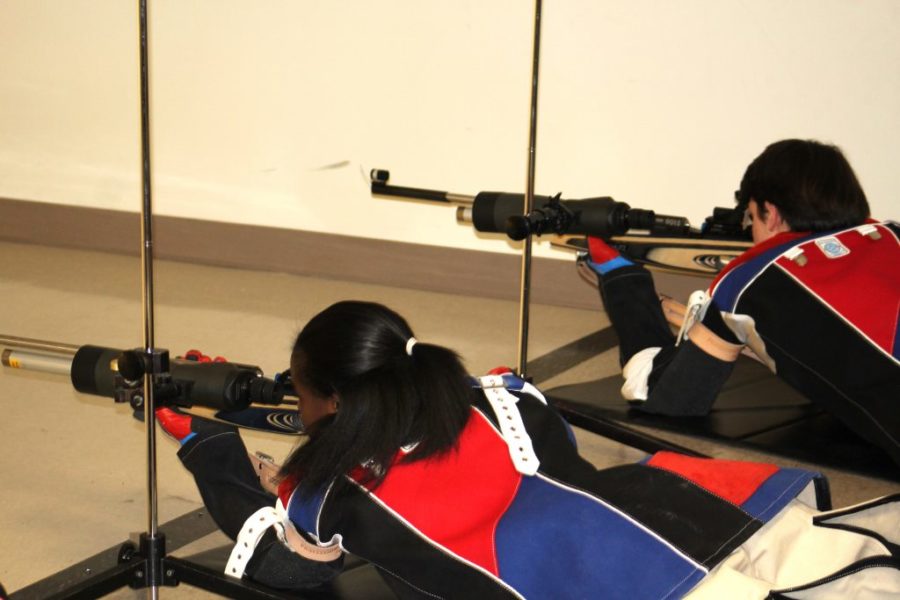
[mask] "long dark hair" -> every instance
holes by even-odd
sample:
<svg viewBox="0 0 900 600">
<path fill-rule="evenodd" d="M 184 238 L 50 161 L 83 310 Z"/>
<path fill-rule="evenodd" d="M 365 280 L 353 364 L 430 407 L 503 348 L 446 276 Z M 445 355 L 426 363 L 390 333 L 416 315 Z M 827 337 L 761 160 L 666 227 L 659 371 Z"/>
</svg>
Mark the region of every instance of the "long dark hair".
<svg viewBox="0 0 900 600">
<path fill-rule="evenodd" d="M 869 206 L 864 192 L 851 166 L 838 147 L 811 140 L 790 139 L 772 143 L 749 165 L 743 177 L 738 194 L 738 203 L 745 206 L 752 197 L 763 215 L 765 210 L 763 204 L 766 200 L 777 207 L 792 230 L 817 232 L 844 228 L 861 224 L 869 215 Z"/>
<path fill-rule="evenodd" d="M 292 352 L 292 376 L 323 397 L 336 396 L 339 406 L 336 414 L 323 418 L 309 429 L 310 439 L 294 450 L 282 467 L 281 475 L 297 481 L 302 495 L 311 495 L 333 481 L 340 483 L 344 475 L 364 464 L 363 482 L 378 486 L 400 447 L 417 444 L 404 460 L 415 461 L 449 451 L 453 448 L 470 414 L 472 391 L 465 368 L 455 352 L 440 346 L 418 342 L 407 352 L 408 340 L 414 336 L 409 326 L 400 315 L 380 304 L 345 300 L 333 305 L 313 317 L 299 333 Z"/>
</svg>

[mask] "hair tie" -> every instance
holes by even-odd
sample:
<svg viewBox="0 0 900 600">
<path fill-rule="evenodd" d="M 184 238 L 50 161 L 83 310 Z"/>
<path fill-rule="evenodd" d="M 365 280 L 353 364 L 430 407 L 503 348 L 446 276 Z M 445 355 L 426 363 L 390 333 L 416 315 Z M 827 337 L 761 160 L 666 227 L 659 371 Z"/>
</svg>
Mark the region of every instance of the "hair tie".
<svg viewBox="0 0 900 600">
<path fill-rule="evenodd" d="M 417 342 L 416 338 L 412 337 L 411 337 L 407 340 L 406 345 L 406 353 L 410 356 L 412 356 L 413 347 L 417 344 Z"/>
</svg>

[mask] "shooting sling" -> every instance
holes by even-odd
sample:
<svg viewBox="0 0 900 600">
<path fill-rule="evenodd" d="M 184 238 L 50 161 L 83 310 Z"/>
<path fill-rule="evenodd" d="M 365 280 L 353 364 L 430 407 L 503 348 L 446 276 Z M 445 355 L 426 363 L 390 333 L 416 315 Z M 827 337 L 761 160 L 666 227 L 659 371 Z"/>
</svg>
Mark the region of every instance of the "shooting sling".
<svg viewBox="0 0 900 600">
<path fill-rule="evenodd" d="M 225 569 L 225 574 L 232 577 L 241 578 L 260 540 L 269 527 L 274 527 L 280 541 L 294 552 L 306 559 L 321 562 L 331 562 L 341 557 L 342 551 L 339 545 L 323 547 L 307 540 L 301 536 L 287 517 L 285 508 L 279 499 L 277 506 L 261 508 L 248 518 L 239 534 Z M 248 453 L 248 457 L 263 489 L 277 497 L 277 487 L 279 467 L 270 456 L 260 452 Z"/>
</svg>

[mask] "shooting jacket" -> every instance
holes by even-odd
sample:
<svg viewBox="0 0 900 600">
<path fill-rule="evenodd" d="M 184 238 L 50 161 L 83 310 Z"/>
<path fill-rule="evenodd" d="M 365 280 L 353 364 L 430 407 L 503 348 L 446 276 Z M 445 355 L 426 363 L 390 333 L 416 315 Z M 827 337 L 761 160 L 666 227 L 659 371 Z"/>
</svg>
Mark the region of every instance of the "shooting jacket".
<svg viewBox="0 0 900 600">
<path fill-rule="evenodd" d="M 301 498 L 290 481 L 282 482 L 277 493 L 282 516 L 309 540 L 321 547 L 335 546 L 373 563 L 400 598 L 680 598 L 709 578 L 709 572 L 753 542 L 761 529 L 769 530 L 785 512 L 800 503 L 810 510 L 829 507 L 826 482 L 814 473 L 764 464 L 694 458 L 662 452 L 641 462 L 598 470 L 578 455 L 569 427 L 535 389 L 511 376 L 483 378 L 484 393 L 476 393 L 469 419 L 453 452 L 409 463 L 401 459 L 411 449 L 400 449 L 383 482 L 372 490 L 361 483 L 359 473 L 348 474 L 340 491 L 333 485 L 309 498 Z M 220 433 L 201 433 L 181 448 L 182 461 L 194 474 L 212 516 L 232 536 L 256 506 L 264 506 L 266 495 L 238 463 L 247 454 L 235 430 L 217 424 Z M 283 547 L 271 535 L 258 546 L 247 573 L 262 583 L 298 589 L 334 575 L 295 554 L 286 559 Z M 871 541 L 863 557 L 890 555 L 883 544 Z"/>
<path fill-rule="evenodd" d="M 718 333 L 746 345 L 780 378 L 844 422 L 855 432 L 885 449 L 900 465 L 900 299 L 900 245 L 896 223 L 873 223 L 825 234 L 784 233 L 753 247 L 726 266 L 713 282 L 703 305 L 693 307 L 707 323 L 714 312 L 720 314 L 728 331 Z M 628 390 L 644 390 L 627 398 L 645 400 L 641 409 L 664 414 L 706 414 L 731 368 L 720 364 L 685 342 L 675 349 L 674 340 L 661 317 L 648 318 L 622 302 L 619 314 L 610 314 L 625 347 L 632 348 L 624 358 Z M 612 272 L 601 280 L 605 297 L 615 306 L 618 298 L 647 297 L 654 294 L 650 277 L 633 277 L 634 266 Z M 658 331 L 653 337 L 631 322 L 639 322 Z"/>
<path fill-rule="evenodd" d="M 886 449 L 900 464 L 900 329 L 900 241 L 895 223 L 873 223 L 832 233 L 813 235 L 787 235 L 750 249 L 715 279 L 709 290 L 716 307 L 724 313 L 726 323 L 740 340 L 746 343 L 778 376 L 842 420 L 856 432 Z"/>
</svg>

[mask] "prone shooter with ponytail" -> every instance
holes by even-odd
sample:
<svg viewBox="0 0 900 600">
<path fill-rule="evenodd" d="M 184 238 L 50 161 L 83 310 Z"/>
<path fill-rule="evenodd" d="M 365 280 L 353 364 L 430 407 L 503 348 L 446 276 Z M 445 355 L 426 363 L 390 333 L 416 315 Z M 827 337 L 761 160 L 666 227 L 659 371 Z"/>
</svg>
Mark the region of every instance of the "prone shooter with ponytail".
<svg viewBox="0 0 900 600">
<path fill-rule="evenodd" d="M 641 598 L 681 597 L 709 576 L 712 596 L 735 585 L 730 565 L 717 580 L 715 567 L 759 531 L 769 537 L 784 511 L 802 511 L 784 532 L 784 544 L 798 536 L 796 521 L 810 518 L 810 506 L 797 507 L 801 490 L 820 489 L 815 472 L 662 453 L 638 463 L 599 470 L 578 454 L 568 425 L 534 386 L 509 372 L 471 379 L 454 351 L 416 341 L 406 320 L 382 305 L 363 302 L 339 302 L 319 313 L 299 333 L 291 355 L 291 374 L 309 439 L 292 452 L 281 470 L 277 491 L 260 458 L 247 461 L 247 450 L 235 428 L 214 422 L 196 424 L 197 435 L 185 439 L 178 456 L 194 475 L 210 515 L 236 542 L 225 572 L 276 588 L 300 591 L 312 587 L 326 594 L 344 586 L 318 587 L 342 572 L 346 553 L 370 562 L 398 598 L 477 598 L 481 599 L 622 597 Z M 864 556 L 862 549 L 887 535 L 840 532 L 845 550 L 810 573 L 811 581 L 845 568 L 841 556 Z M 741 572 L 741 593 L 755 594 L 767 584 L 755 574 L 762 570 L 751 560 Z M 380 595 L 363 571 L 347 569 L 347 588 Z"/>
<path fill-rule="evenodd" d="M 408 324 L 399 314 L 379 304 L 344 300 L 317 314 L 299 333 L 292 351 L 291 372 L 300 400 L 301 416 L 310 439 L 294 450 L 280 470 L 281 477 L 297 482 L 299 495 L 307 497 L 334 482 L 340 484 L 349 472 L 364 465 L 363 481 L 370 488 L 378 486 L 400 448 L 415 447 L 402 458 L 406 462 L 413 462 L 452 451 L 469 417 L 474 394 L 469 377 L 458 355 L 443 347 L 416 341 Z M 324 402 L 332 407 L 325 416 L 309 422 L 309 413 L 318 414 Z"/>
</svg>

